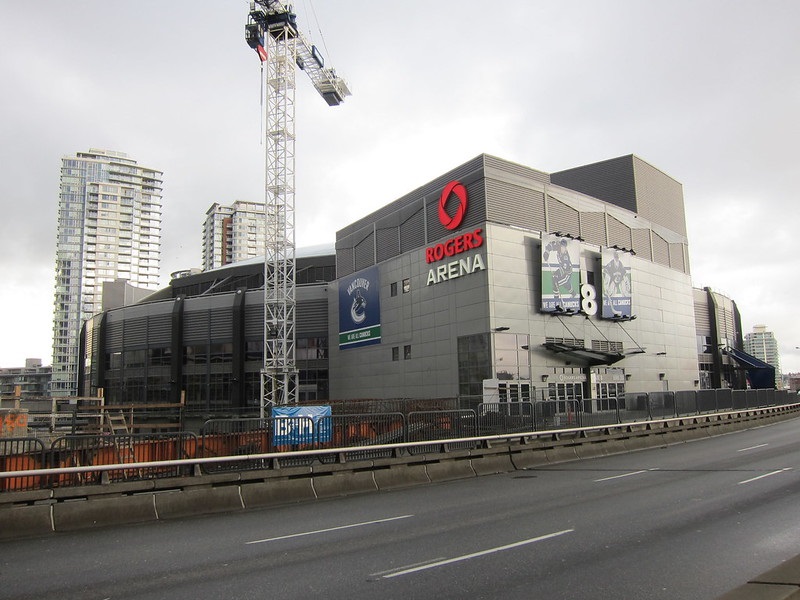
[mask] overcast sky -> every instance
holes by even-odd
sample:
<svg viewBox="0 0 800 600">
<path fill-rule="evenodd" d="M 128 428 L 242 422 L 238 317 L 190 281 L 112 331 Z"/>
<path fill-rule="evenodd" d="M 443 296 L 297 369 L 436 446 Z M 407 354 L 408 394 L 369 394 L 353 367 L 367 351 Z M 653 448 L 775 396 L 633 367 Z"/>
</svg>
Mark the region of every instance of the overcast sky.
<svg viewBox="0 0 800 600">
<path fill-rule="evenodd" d="M 739 304 L 745 333 L 756 324 L 766 324 L 780 342 L 783 371 L 800 371 L 800 325 L 793 302 L 800 297 L 796 232 L 800 219 L 797 195 L 800 190 L 800 3 L 795 0 L 708 1 L 698 0 L 495 0 L 406 0 L 400 3 L 371 0 L 298 0 L 298 21 L 354 91 L 343 105 L 330 109 L 299 72 L 296 115 L 297 243 L 299 247 L 335 241 L 335 231 L 483 152 L 549 172 L 634 153 L 684 184 L 693 284 L 723 292 Z M 200 266 L 202 222 L 209 205 L 244 200 L 263 201 L 264 149 L 260 144 L 259 61 L 242 37 L 249 2 L 242 0 L 94 0 L 18 2 L 0 1 L 0 196 L 3 208 L 0 232 L 0 367 L 22 366 L 26 357 L 37 357 L 50 364 L 57 211 L 61 157 L 91 148 L 118 150 L 164 173 L 162 283 L 174 270 Z"/>
</svg>

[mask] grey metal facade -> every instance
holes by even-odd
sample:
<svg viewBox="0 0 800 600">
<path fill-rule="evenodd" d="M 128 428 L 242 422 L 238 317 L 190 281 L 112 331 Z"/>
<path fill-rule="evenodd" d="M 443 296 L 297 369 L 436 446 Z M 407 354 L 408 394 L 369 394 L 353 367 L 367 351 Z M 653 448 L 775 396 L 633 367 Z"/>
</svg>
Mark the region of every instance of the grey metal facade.
<svg viewBox="0 0 800 600">
<path fill-rule="evenodd" d="M 330 294 L 330 365 L 332 398 L 455 397 L 476 394 L 471 378 L 524 380 L 540 394 L 549 394 L 556 381 L 579 381 L 587 398 L 600 388 L 594 383 L 622 377 L 629 390 L 692 389 L 698 376 L 692 290 L 689 276 L 688 249 L 679 183 L 663 185 L 665 211 L 680 199 L 674 231 L 655 221 L 620 206 L 626 199 L 613 204 L 552 183 L 548 174 L 482 154 L 337 233 L 337 275 L 340 279 L 377 264 L 380 279 L 381 343 L 361 348 L 340 348 L 333 343 L 337 335 L 338 294 Z M 541 312 L 541 232 L 555 232 L 581 239 L 581 268 L 583 281 L 599 281 L 601 249 L 615 245 L 632 251 L 637 320 L 623 324 L 595 318 L 557 318 Z M 478 250 L 486 269 L 431 285 L 431 265 L 426 262 L 426 248 L 473 229 L 481 229 L 486 243 Z M 570 340 L 601 351 L 612 348 L 636 352 L 613 368 L 587 367 L 544 350 L 545 342 Z M 457 231 L 446 231 L 436 217 L 442 188 L 454 179 L 462 182 L 471 200 L 465 219 Z M 485 359 L 470 376 L 463 363 L 472 359 L 468 346 L 485 346 Z M 654 185 L 647 202 L 658 202 L 659 188 Z M 637 158 L 639 172 L 647 172 L 646 163 Z M 403 228 L 416 217 L 416 228 Z M 378 242 L 390 238 L 390 249 Z M 503 361 L 513 361 L 511 374 Z M 398 292 L 406 281 L 408 293 Z"/>
</svg>

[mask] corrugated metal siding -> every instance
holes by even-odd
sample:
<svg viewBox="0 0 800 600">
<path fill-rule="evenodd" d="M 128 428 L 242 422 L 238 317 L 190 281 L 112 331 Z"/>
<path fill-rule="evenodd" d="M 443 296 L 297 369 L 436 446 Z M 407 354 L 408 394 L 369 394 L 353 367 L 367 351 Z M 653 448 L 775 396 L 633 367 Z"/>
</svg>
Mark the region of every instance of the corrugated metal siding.
<svg viewBox="0 0 800 600">
<path fill-rule="evenodd" d="M 684 207 L 682 185 L 658 169 L 635 156 L 633 163 L 638 209 L 639 214 L 650 220 L 684 236 L 687 234 Z"/>
<path fill-rule="evenodd" d="M 209 315 L 207 309 L 193 310 L 189 305 L 191 299 L 187 299 L 184 311 L 184 320 L 183 343 L 185 345 L 204 343 L 208 341 L 209 335 L 208 331 L 209 327 Z"/>
<path fill-rule="evenodd" d="M 529 167 L 510 162 L 490 155 L 484 155 L 484 165 L 486 170 L 496 170 L 511 174 L 521 178 L 534 180 L 543 183 L 550 183 L 550 178 L 549 174 L 533 169 Z"/>
<path fill-rule="evenodd" d="M 367 236 L 362 239 L 355 247 L 355 272 L 365 268 L 366 268 L 375 264 L 375 256 L 374 233 L 370 232 Z"/>
<path fill-rule="evenodd" d="M 636 190 L 634 181 L 633 156 L 628 155 L 550 174 L 551 183 L 577 191 L 632 211 L 636 212 L 637 208 Z"/>
<path fill-rule="evenodd" d="M 326 299 L 318 299 L 316 300 L 308 300 L 298 304 L 296 316 L 296 330 L 298 337 L 311 334 L 327 333 L 328 329 L 328 304 Z"/>
<path fill-rule="evenodd" d="M 487 206 L 487 220 L 499 223 L 515 225 L 536 230 L 545 230 L 544 192 L 531 189 L 503 181 L 487 179 L 486 184 Z"/>
<path fill-rule="evenodd" d="M 632 248 L 638 257 L 653 261 L 652 260 L 652 252 L 650 236 L 650 229 L 631 229 Z"/>
<path fill-rule="evenodd" d="M 608 245 L 611 246 L 616 245 L 624 248 L 633 249 L 633 242 L 631 229 L 627 226 L 611 215 L 607 215 L 608 233 Z"/>
<path fill-rule="evenodd" d="M 354 265 L 354 251 L 352 247 L 339 248 L 337 245 L 336 254 L 336 265 L 337 279 L 346 276 L 355 272 Z"/>
<path fill-rule="evenodd" d="M 670 267 L 679 271 L 686 272 L 686 266 L 684 262 L 684 249 L 683 244 L 669 244 L 670 262 Z"/>
<path fill-rule="evenodd" d="M 165 313 L 150 315 L 148 319 L 148 334 L 149 338 L 148 342 L 151 347 L 156 346 L 168 346 L 171 341 L 171 313 Z M 153 307 L 156 309 L 162 307 Z"/>
<path fill-rule="evenodd" d="M 145 346 L 147 343 L 147 319 L 144 315 L 140 317 L 130 318 L 125 321 L 124 332 L 125 348 L 127 349 L 137 346 Z"/>
<path fill-rule="evenodd" d="M 707 294 L 704 290 L 693 289 L 695 317 L 695 322 L 698 335 L 710 335 L 711 331 L 711 326 Z"/>
<path fill-rule="evenodd" d="M 731 311 L 726 309 L 721 309 L 721 320 L 724 327 L 719 328 L 725 333 L 725 337 L 730 339 L 734 339 L 736 331 L 734 315 Z"/>
<path fill-rule="evenodd" d="M 548 231 L 566 233 L 576 236 L 580 236 L 580 231 L 579 214 L 577 210 L 548 195 L 547 201 L 548 219 Z"/>
<path fill-rule="evenodd" d="M 215 342 L 227 341 L 232 340 L 233 332 L 232 323 L 233 309 L 232 305 L 224 308 L 215 308 L 208 311 L 209 327 L 209 335 L 211 340 Z"/>
<path fill-rule="evenodd" d="M 425 243 L 424 218 L 423 205 L 420 203 L 413 212 L 409 212 L 403 215 L 403 220 L 400 226 L 399 234 L 400 252 L 404 253 L 424 245 Z"/>
<path fill-rule="evenodd" d="M 106 352 L 119 351 L 123 349 L 124 342 L 123 331 L 123 321 L 111 322 L 111 315 L 114 313 L 110 313 L 106 323 L 106 335 L 105 333 L 106 348 Z"/>
<path fill-rule="evenodd" d="M 255 339 L 253 338 L 263 339 L 264 315 L 264 308 L 262 304 L 246 304 L 244 318 L 244 334 L 247 339 Z"/>
<path fill-rule="evenodd" d="M 670 254 L 669 245 L 667 241 L 656 233 L 653 231 L 651 236 L 653 248 L 653 262 L 666 266 L 670 266 Z"/>
<path fill-rule="evenodd" d="M 585 212 L 580 214 L 580 235 L 586 242 L 599 245 L 606 245 L 605 213 L 595 212 Z"/>
<path fill-rule="evenodd" d="M 400 253 L 399 238 L 399 227 L 393 227 L 391 228 L 380 228 L 376 230 L 376 249 L 377 261 L 380 262 L 395 257 Z"/>
</svg>

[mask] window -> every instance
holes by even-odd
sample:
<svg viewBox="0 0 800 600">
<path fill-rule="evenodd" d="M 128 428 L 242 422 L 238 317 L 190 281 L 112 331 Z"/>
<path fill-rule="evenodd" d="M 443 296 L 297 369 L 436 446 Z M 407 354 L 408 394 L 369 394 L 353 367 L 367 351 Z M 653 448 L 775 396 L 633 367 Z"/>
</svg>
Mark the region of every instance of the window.
<svg viewBox="0 0 800 600">
<path fill-rule="evenodd" d="M 392 361 L 399 361 L 399 347 L 392 347 Z"/>
<path fill-rule="evenodd" d="M 404 294 L 410 292 L 410 280 L 411 279 L 407 278 L 402 280 L 402 289 Z"/>
<path fill-rule="evenodd" d="M 390 296 L 392 297 L 397 296 L 398 292 L 398 289 L 397 282 L 392 282 L 390 285 Z"/>
<path fill-rule="evenodd" d="M 404 348 L 404 359 L 406 359 L 406 360 L 411 358 L 411 345 L 405 345 Z"/>
</svg>

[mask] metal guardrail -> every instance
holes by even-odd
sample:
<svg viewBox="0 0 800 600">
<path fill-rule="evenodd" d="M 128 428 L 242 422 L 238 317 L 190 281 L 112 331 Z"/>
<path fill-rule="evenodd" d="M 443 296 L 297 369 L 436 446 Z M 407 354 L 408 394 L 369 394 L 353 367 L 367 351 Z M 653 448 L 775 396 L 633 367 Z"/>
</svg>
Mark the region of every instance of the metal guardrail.
<svg viewBox="0 0 800 600">
<path fill-rule="evenodd" d="M 419 454 L 440 452 L 446 443 L 447 449 L 469 449 L 489 439 L 505 439 L 580 428 L 599 428 L 633 423 L 702 415 L 723 410 L 748 410 L 761 407 L 787 405 L 797 397 L 786 394 L 735 394 L 728 390 L 720 394 L 703 391 L 682 393 L 629 394 L 623 397 L 604 399 L 600 405 L 583 400 L 480 404 L 476 410 L 415 411 L 405 415 L 398 413 L 336 415 L 314 418 L 288 417 L 217 420 L 206 421 L 198 437 L 188 431 L 175 434 L 89 435 L 65 436 L 54 440 L 48 449 L 40 440 L 25 438 L 0 438 L 0 491 L 26 490 L 102 483 L 112 481 L 162 478 L 190 474 L 197 466 L 207 473 L 310 465 L 313 461 L 336 462 L 344 455 L 350 460 L 391 458 L 400 450 Z"/>
<path fill-rule="evenodd" d="M 171 467 L 183 468 L 200 467 L 207 473 L 207 465 L 226 462 L 245 464 L 250 461 L 259 461 L 265 465 L 278 465 L 273 461 L 280 461 L 289 456 L 324 460 L 324 456 L 336 456 L 339 462 L 354 460 L 353 455 L 361 451 L 356 447 L 342 448 L 325 448 L 243 455 L 218 457 L 202 457 L 123 464 L 85 465 L 55 468 L 33 469 L 13 471 L 0 471 L 0 481 L 30 478 L 45 478 L 65 474 L 105 473 L 113 471 Z M 464 438 L 453 438 L 442 440 L 435 445 L 437 452 L 449 452 L 455 447 L 468 446 L 472 448 L 486 447 L 497 442 L 510 443 L 516 441 L 526 444 L 538 438 L 557 440 L 568 434 L 589 438 L 595 433 L 610 435 L 615 428 L 630 433 L 632 427 L 642 427 L 642 431 L 664 431 L 673 421 L 685 425 L 688 418 L 694 425 L 719 417 L 713 422 L 725 423 L 725 416 L 761 410 L 780 410 L 780 406 L 708 415 L 697 415 L 690 417 L 677 417 L 637 423 L 623 423 L 588 427 L 514 433 Z M 415 449 L 425 446 L 434 446 L 430 440 L 377 445 L 371 448 L 380 451 L 388 451 L 395 455 L 399 452 L 405 451 L 416 455 Z M 783 405 L 786 409 L 794 411 L 800 410 L 800 403 Z"/>
</svg>

